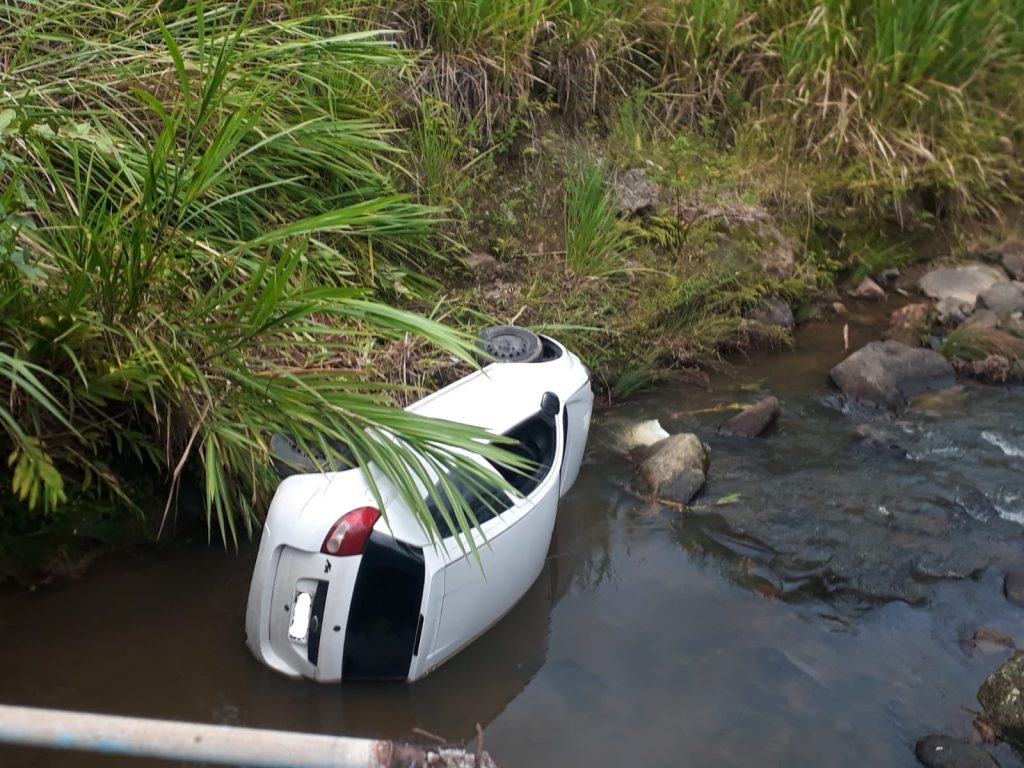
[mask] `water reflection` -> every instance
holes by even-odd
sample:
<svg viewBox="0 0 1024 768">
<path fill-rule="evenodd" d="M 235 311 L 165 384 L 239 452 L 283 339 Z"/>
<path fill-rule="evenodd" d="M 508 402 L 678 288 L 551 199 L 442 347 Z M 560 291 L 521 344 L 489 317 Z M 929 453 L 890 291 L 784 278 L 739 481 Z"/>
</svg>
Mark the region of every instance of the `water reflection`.
<svg viewBox="0 0 1024 768">
<path fill-rule="evenodd" d="M 123 559 L 96 570 L 86 581 L 38 592 L 0 592 L 0 697 L 7 702 L 354 735 L 411 738 L 416 727 L 456 741 L 472 738 L 477 722 L 486 729 L 486 746 L 503 767 L 629 766 L 916 766 L 911 744 L 927 732 L 969 736 L 975 690 L 1008 651 L 985 652 L 964 642 L 982 625 L 1024 641 L 1021 613 L 1000 595 L 1001 568 L 1024 554 L 1022 459 L 1013 450 L 1024 445 L 1024 391 L 967 386 L 943 399 L 925 400 L 896 420 L 837 410 L 829 405 L 824 371 L 842 356 L 841 329 L 826 327 L 804 333 L 794 353 L 760 359 L 711 390 L 668 390 L 649 394 L 602 418 L 577 485 L 563 501 L 547 564 L 538 583 L 500 624 L 446 665 L 416 685 L 321 686 L 285 679 L 254 662 L 242 643 L 243 611 L 254 550 L 233 556 L 200 548 Z M 694 431 L 711 445 L 711 473 L 698 509 L 685 513 L 656 507 L 627 493 L 632 467 L 603 447 L 613 418 L 660 418 L 669 429 Z M 717 437 L 715 405 L 751 398 L 750 382 L 780 397 L 784 410 L 776 432 L 761 441 Z M 145 763 L 0 748 L 0 764 L 7 766 L 141 766 Z M 1004 768 L 1021 762 L 1001 747 L 994 751 Z M 855 434 L 866 420 L 880 437 L 873 442 Z M 854 346 L 868 339 L 868 326 L 851 328 Z M 737 493 L 734 504 L 713 503 Z"/>
</svg>

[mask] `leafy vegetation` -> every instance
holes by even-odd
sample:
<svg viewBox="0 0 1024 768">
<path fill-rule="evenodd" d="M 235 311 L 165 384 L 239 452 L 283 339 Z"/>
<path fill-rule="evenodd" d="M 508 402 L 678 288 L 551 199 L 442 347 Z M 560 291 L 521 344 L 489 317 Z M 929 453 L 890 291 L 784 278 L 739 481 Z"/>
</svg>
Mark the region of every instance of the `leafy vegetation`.
<svg viewBox="0 0 1024 768">
<path fill-rule="evenodd" d="M 88 497 L 113 498 L 130 508 L 135 502 L 128 486 L 140 467 L 166 474 L 172 495 L 185 471 L 199 472 L 210 524 L 226 542 L 250 532 L 275 481 L 267 460 L 269 435 L 281 430 L 332 455 L 331 440 L 346 443 L 360 464 L 375 463 L 404 493 L 415 498 L 428 467 L 474 466 L 446 446 L 493 453 L 475 429 L 425 420 L 391 407 L 393 386 L 374 377 L 373 351 L 388 340 L 415 334 L 470 362 L 472 347 L 461 334 L 380 300 L 395 291 L 394 274 L 424 252 L 431 212 L 396 193 L 385 169 L 394 153 L 366 112 L 370 75 L 403 62 L 379 35 L 345 31 L 345 19 L 258 21 L 245 11 L 195 4 L 164 14 L 142 2 L 119 15 L 65 17 L 55 5 L 7 6 L 15 25 L 6 25 L 3 130 L 5 252 L 0 263 L 0 436 L 13 500 L 4 501 L 4 523 L 38 526 L 41 520 L 13 513 L 19 506 L 47 520 L 80 507 Z M 348 105 L 340 96 L 350 84 L 365 102 Z M 102 66 L 117 50 L 121 66 Z"/>
<path fill-rule="evenodd" d="M 0 540 L 48 529 L 90 530 L 85 510 L 127 509 L 138 520 L 142 477 L 160 500 L 150 518 L 167 517 L 186 477 L 198 480 L 211 531 L 229 541 L 252 530 L 273 484 L 267 461 L 269 434 L 282 430 L 329 453 L 331 440 L 349 443 L 359 463 L 376 462 L 408 493 L 417 496 L 417 471 L 401 459 L 411 447 L 435 465 L 462 461 L 444 446 L 483 451 L 477 433 L 452 425 L 438 431 L 392 406 L 410 396 L 409 387 L 447 374 L 409 375 L 406 362 L 471 357 L 468 329 L 487 316 L 550 328 L 583 352 L 600 387 L 623 394 L 752 339 L 781 340 L 743 317 L 768 295 L 797 300 L 858 262 L 857 275 L 906 260 L 906 248 L 874 243 L 859 255 L 835 252 L 853 205 L 882 211 L 910 193 L 974 209 L 1018 196 L 1024 101 L 1017 83 L 1024 72 L 1024 0 L 937 3 L 932 0 L 526 0 L 257 0 L 251 5 L 181 0 L 111 4 L 68 0 L 15 0 L 0 8 L 0 482 Z M 733 259 L 713 215 L 679 216 L 702 208 L 781 208 L 802 258 L 786 276 L 766 273 L 755 249 Z M 642 164 L 660 185 L 671 210 L 626 223 L 614 214 L 608 182 L 616 170 Z M 498 255 L 495 284 L 474 284 L 451 256 L 468 247 Z"/>
<path fill-rule="evenodd" d="M 608 277 L 623 270 L 623 257 L 629 246 L 629 238 L 624 226 L 617 218 L 612 199 L 606 184 L 604 171 L 599 164 L 589 161 L 568 178 L 565 199 L 565 230 L 566 260 L 569 267 L 578 277 Z"/>
</svg>

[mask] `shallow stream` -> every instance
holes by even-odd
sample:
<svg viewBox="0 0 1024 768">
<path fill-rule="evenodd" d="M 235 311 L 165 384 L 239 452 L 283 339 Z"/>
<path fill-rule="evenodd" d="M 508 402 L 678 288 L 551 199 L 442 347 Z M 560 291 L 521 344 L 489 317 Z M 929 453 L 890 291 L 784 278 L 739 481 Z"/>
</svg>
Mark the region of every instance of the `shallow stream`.
<svg viewBox="0 0 1024 768">
<path fill-rule="evenodd" d="M 473 738 L 478 722 L 485 730 L 485 747 L 503 768 L 595 766 L 914 766 L 913 741 L 933 731 L 969 737 L 977 686 L 1010 652 L 967 642 L 977 628 L 992 627 L 1024 643 L 1024 610 L 1007 604 L 1001 593 L 1001 573 L 1024 556 L 1024 389 L 969 386 L 920 400 L 897 420 L 841 410 L 830 396 L 826 370 L 843 357 L 842 325 L 815 325 L 799 333 L 795 350 L 758 355 L 716 379 L 710 388 L 666 387 L 599 415 L 579 483 L 563 501 L 547 566 L 525 599 L 489 634 L 419 684 L 325 686 L 288 680 L 257 665 L 243 645 L 243 612 L 255 547 L 231 554 L 200 548 L 128 555 L 96 567 L 84 581 L 33 592 L 0 590 L 0 702 L 338 734 L 417 739 L 414 727 L 460 742 Z M 629 494 L 630 464 L 609 449 L 615 424 L 658 417 L 669 431 L 694 431 L 712 447 L 709 482 L 695 509 L 685 513 L 652 505 Z M 755 440 L 719 437 L 714 429 L 729 414 L 721 406 L 771 393 L 780 398 L 784 412 L 771 434 Z M 0 747 L 0 766 L 151 766 L 157 763 Z M 861 308 L 849 318 L 852 348 L 876 338 L 888 308 Z M 1004 768 L 1022 763 L 1007 747 L 993 749 Z M 867 421 L 868 440 L 855 433 Z"/>
</svg>

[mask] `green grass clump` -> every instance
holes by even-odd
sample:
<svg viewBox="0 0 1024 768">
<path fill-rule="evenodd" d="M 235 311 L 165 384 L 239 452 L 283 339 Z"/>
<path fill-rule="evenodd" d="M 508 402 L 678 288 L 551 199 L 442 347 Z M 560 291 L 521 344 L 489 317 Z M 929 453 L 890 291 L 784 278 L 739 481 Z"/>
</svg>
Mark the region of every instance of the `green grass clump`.
<svg viewBox="0 0 1024 768">
<path fill-rule="evenodd" d="M 599 164 L 590 161 L 567 179 L 565 198 L 565 233 L 566 261 L 570 269 L 579 277 L 606 277 L 623 272 L 623 257 L 629 245 L 629 237 L 624 227 L 617 219 L 613 200 L 605 180 L 605 172 Z"/>
<path fill-rule="evenodd" d="M 6 6 L 0 30 L 0 241 L 0 451 L 4 489 L 0 533 L 23 533 L 73 515 L 95 498 L 134 504 L 131 487 L 140 470 L 165 477 L 172 497 L 185 475 L 199 476 L 210 528 L 227 542 L 252 529 L 275 483 L 268 460 L 268 436 L 280 430 L 331 455 L 330 440 L 345 442 L 361 465 L 376 464 L 430 521 L 420 497 L 428 467 L 471 466 L 448 446 L 493 453 L 475 429 L 423 419 L 392 407 L 394 387 L 375 376 L 372 353 L 389 340 L 418 336 L 470 361 L 470 340 L 443 326 L 387 304 L 403 268 L 426 253 L 432 212 L 395 193 L 388 168 L 396 159 L 380 121 L 385 103 L 372 83 L 406 62 L 381 34 L 351 29 L 345 17 L 262 19 L 239 7 L 188 3 L 170 12 L 140 1 L 108 10 L 89 3 L 41 0 Z M 456 510 L 457 524 L 469 525 L 465 510 Z"/>
</svg>

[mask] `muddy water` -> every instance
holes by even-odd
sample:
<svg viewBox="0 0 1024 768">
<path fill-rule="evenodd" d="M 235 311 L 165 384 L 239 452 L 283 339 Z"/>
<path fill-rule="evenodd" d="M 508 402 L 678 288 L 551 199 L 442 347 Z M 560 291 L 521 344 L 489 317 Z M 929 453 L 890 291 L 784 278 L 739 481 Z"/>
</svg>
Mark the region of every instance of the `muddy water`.
<svg viewBox="0 0 1024 768">
<path fill-rule="evenodd" d="M 579 483 L 563 502 L 549 560 L 539 581 L 505 620 L 457 658 L 417 685 L 320 686 L 281 678 L 252 661 L 242 642 L 244 601 L 255 551 L 248 547 L 236 556 L 198 548 L 126 557 L 99 567 L 83 582 L 34 593 L 0 592 L 0 698 L 2 702 L 352 735 L 412 738 L 417 727 L 454 740 L 469 740 L 479 722 L 485 729 L 485 746 L 502 766 L 913 766 L 913 740 L 932 731 L 968 736 L 979 682 L 1008 654 L 971 649 L 964 640 L 981 625 L 1001 630 L 1024 644 L 1024 612 L 1007 605 L 1000 592 L 1001 572 L 1024 556 L 1024 390 L 968 387 L 921 402 L 896 421 L 839 409 L 828 396 L 825 371 L 843 356 L 841 325 L 822 325 L 802 332 L 796 350 L 753 358 L 707 390 L 668 387 L 600 416 Z M 607 449 L 616 421 L 658 417 L 669 430 L 694 430 L 711 445 L 709 484 L 698 508 L 685 514 L 652 506 L 628 494 L 629 466 Z M 756 441 L 719 438 L 720 405 L 754 399 L 761 393 L 776 394 L 785 409 L 776 431 Z M 128 766 L 154 763 L 0 748 L 0 766 Z M 878 310 L 850 318 L 853 348 L 877 335 Z M 995 751 L 1004 767 L 1021 763 L 1002 747 Z M 854 431 L 867 421 L 874 439 L 859 442 Z"/>
</svg>

